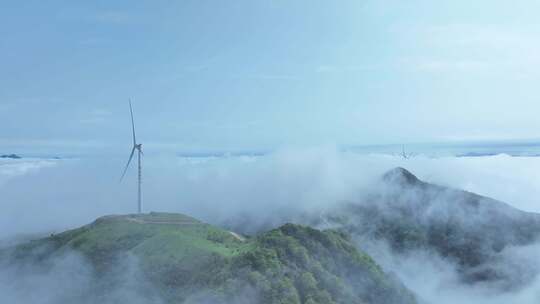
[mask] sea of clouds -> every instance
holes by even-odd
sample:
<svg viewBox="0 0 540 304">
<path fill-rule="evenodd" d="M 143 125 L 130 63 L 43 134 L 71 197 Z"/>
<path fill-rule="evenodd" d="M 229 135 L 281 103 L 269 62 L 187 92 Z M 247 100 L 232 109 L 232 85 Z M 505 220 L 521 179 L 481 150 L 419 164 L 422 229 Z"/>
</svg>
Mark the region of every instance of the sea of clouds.
<svg viewBox="0 0 540 304">
<path fill-rule="evenodd" d="M 422 156 L 406 159 L 391 155 L 344 152 L 332 147 L 306 149 L 284 149 L 264 156 L 196 157 L 154 156 L 145 157 L 143 161 L 143 207 L 145 211 L 181 212 L 214 224 L 220 224 L 241 216 L 255 222 L 278 223 L 286 214 L 322 211 L 341 201 L 353 201 L 368 191 L 384 172 L 397 166 L 405 167 L 423 180 L 450 187 L 463 189 L 500 200 L 522 210 L 540 212 L 540 158 L 502 155 L 479 157 L 446 157 L 434 158 Z M 103 215 L 133 213 L 136 209 L 136 167 L 131 168 L 123 182 L 119 179 L 125 160 L 120 158 L 83 158 L 60 160 L 28 159 L 0 161 L 0 203 L 2 210 L 0 214 L 0 247 L 86 224 Z M 406 259 L 389 254 L 381 244 L 376 260 L 387 270 L 394 272 L 427 303 L 537 303 L 540 298 L 536 282 L 531 282 L 525 289 L 510 293 L 499 294 L 485 288 L 471 287 L 459 284 L 454 267 L 438 257 L 419 253 Z M 528 248 L 508 249 L 510 254 L 519 254 L 534 257 L 540 253 L 538 245 Z M 539 264 L 533 258 L 531 266 Z"/>
<path fill-rule="evenodd" d="M 148 157 L 143 160 L 143 202 L 145 211 L 182 212 L 212 222 L 239 213 L 244 213 L 256 216 L 280 209 L 298 210 L 324 208 L 342 200 L 353 200 L 369 189 L 371 183 L 377 179 L 386 171 L 397 166 L 406 168 L 425 181 L 473 192 L 500 200 L 525 211 L 540 212 L 540 157 L 514 157 L 503 155 L 480 157 L 452 157 L 432 158 L 420 156 L 405 160 L 397 156 L 385 155 L 365 155 L 339 151 L 332 148 L 314 148 L 298 150 L 282 150 L 265 156 L 251 157 L 242 156 L 234 157 L 189 158 L 185 157 Z M 86 159 L 44 160 L 38 159 L 0 160 L 0 187 L 2 211 L 0 215 L 0 239 L 19 234 L 31 234 L 56 231 L 85 224 L 102 215 L 133 213 L 136 209 L 136 167 L 132 166 L 123 182 L 118 181 L 125 161 L 120 158 L 90 158 Z"/>
</svg>

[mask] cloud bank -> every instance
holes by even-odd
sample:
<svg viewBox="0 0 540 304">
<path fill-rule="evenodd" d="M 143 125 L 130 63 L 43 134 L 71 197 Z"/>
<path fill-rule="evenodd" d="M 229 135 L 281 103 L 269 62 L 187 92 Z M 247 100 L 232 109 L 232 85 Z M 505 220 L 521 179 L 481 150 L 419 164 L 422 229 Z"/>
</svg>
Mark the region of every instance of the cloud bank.
<svg viewBox="0 0 540 304">
<path fill-rule="evenodd" d="M 267 156 L 251 157 L 190 158 L 182 157 L 148 157 L 143 160 L 143 202 L 145 211 L 182 212 L 214 224 L 222 225 L 241 218 L 249 219 L 248 224 L 276 225 L 307 212 L 311 214 L 324 211 L 342 201 L 355 201 L 367 192 L 384 172 L 396 166 L 403 166 L 425 181 L 467 190 L 495 198 L 527 211 L 540 211 L 537 199 L 540 193 L 540 158 L 507 156 L 430 158 L 421 156 L 406 160 L 390 155 L 362 155 L 330 148 L 292 149 L 278 151 Z M 85 224 L 102 215 L 132 213 L 136 211 L 136 176 L 133 167 L 122 184 L 118 180 L 125 160 L 118 158 L 96 159 L 4 161 L 0 167 L 0 187 L 3 211 L 0 215 L 0 239 L 4 240 L 3 245 Z M 537 278 L 522 289 L 506 293 L 492 290 L 489 286 L 468 286 L 458 282 L 455 264 L 431 253 L 421 251 L 407 256 L 395 255 L 382 244 L 362 244 L 386 270 L 393 272 L 422 299 L 429 303 L 506 303 L 511 302 L 536 303 L 539 299 Z M 90 274 L 83 260 L 76 256 L 67 256 L 59 261 L 54 273 L 60 273 L 60 277 L 50 277 L 50 273 L 24 274 L 18 287 L 39 290 L 55 289 L 49 285 L 43 285 L 41 279 L 62 284 L 64 278 L 73 284 L 84 283 Z M 540 265 L 534 259 L 539 253 L 537 244 L 526 247 L 507 248 L 504 253 L 531 268 L 540 269 Z M 33 302 L 31 298 L 1 290 L 4 298 Z M 41 303 L 53 303 L 56 298 L 54 294 L 44 298 Z M 0 277 L 1 285 L 10 287 L 9 277 Z M 73 273 L 82 274 L 70 278 Z"/>
</svg>

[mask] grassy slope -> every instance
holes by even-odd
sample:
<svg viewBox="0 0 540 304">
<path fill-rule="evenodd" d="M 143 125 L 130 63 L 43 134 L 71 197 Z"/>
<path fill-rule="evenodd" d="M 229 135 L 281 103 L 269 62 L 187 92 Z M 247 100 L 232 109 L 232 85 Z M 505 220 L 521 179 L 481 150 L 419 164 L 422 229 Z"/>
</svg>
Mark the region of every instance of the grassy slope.
<svg viewBox="0 0 540 304">
<path fill-rule="evenodd" d="M 111 270 L 118 259 L 132 254 L 137 258 L 144 273 L 166 299 L 173 301 L 181 301 L 194 294 L 201 298 L 216 303 L 222 300 L 234 300 L 240 295 L 248 292 L 262 303 L 396 303 L 414 303 L 414 298 L 406 289 L 385 274 L 369 256 L 355 249 L 343 234 L 331 231 L 322 232 L 311 228 L 289 224 L 244 241 L 239 239 L 228 232 L 183 215 L 175 214 L 153 213 L 142 215 L 118 216 L 103 217 L 88 225 L 17 247 L 13 256 L 20 261 L 36 260 L 46 260 L 67 250 L 75 250 L 88 258 L 98 274 Z"/>
</svg>

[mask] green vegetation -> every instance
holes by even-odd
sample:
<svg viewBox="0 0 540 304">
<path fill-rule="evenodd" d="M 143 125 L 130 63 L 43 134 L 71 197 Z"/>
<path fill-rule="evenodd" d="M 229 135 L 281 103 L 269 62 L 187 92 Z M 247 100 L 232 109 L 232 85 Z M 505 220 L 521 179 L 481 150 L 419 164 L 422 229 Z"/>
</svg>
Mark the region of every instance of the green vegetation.
<svg viewBox="0 0 540 304">
<path fill-rule="evenodd" d="M 296 225 L 288 224 L 256 237 L 256 249 L 246 253 L 237 260 L 246 264 L 252 272 L 251 277 L 257 278 L 256 283 L 264 303 L 397 303 L 414 303 L 414 297 L 396 282 L 389 278 L 369 256 L 355 249 L 343 234 L 335 231 L 323 231 Z"/>
<path fill-rule="evenodd" d="M 249 294 L 249 302 L 290 304 L 343 303 L 415 303 L 413 295 L 397 282 L 383 272 L 369 256 L 357 250 L 349 241 L 346 235 L 335 231 L 321 231 L 307 227 L 289 224 L 246 240 L 220 229 L 183 215 L 158 213 L 153 213 L 146 215 L 110 216 L 101 218 L 89 225 L 17 247 L 12 255 L 19 263 L 42 261 L 58 256 L 68 250 L 74 250 L 88 259 L 98 274 L 106 275 L 117 261 L 129 255 L 135 256 L 145 276 L 167 301 L 193 303 L 204 300 L 214 303 L 234 302 Z"/>
<path fill-rule="evenodd" d="M 493 281 L 505 286 L 509 289 L 518 286 L 512 272 L 501 271 L 503 262 L 513 266 L 516 262 L 504 254 L 504 248 L 512 246 L 521 246 L 531 244 L 538 240 L 540 235 L 540 215 L 523 212 L 501 202 L 464 191 L 444 187 L 424 182 L 403 168 L 397 168 L 390 171 L 383 176 L 381 188 L 365 198 L 361 203 L 344 205 L 334 211 L 327 217 L 327 221 L 345 231 L 356 239 L 365 239 L 383 240 L 390 246 L 394 253 L 403 253 L 407 254 L 420 250 L 436 253 L 442 257 L 457 264 L 458 273 L 465 282 L 470 283 Z"/>
</svg>

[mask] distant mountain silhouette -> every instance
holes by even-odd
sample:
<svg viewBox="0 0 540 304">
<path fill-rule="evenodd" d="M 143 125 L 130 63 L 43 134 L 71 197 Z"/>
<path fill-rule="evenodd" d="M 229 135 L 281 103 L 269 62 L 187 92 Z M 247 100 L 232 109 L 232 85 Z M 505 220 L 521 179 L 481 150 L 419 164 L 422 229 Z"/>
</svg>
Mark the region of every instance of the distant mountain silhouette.
<svg viewBox="0 0 540 304">
<path fill-rule="evenodd" d="M 22 157 L 18 155 L 14 154 L 3 154 L 5 155 L 0 155 L 0 158 L 18 159 L 21 159 Z"/>
</svg>

